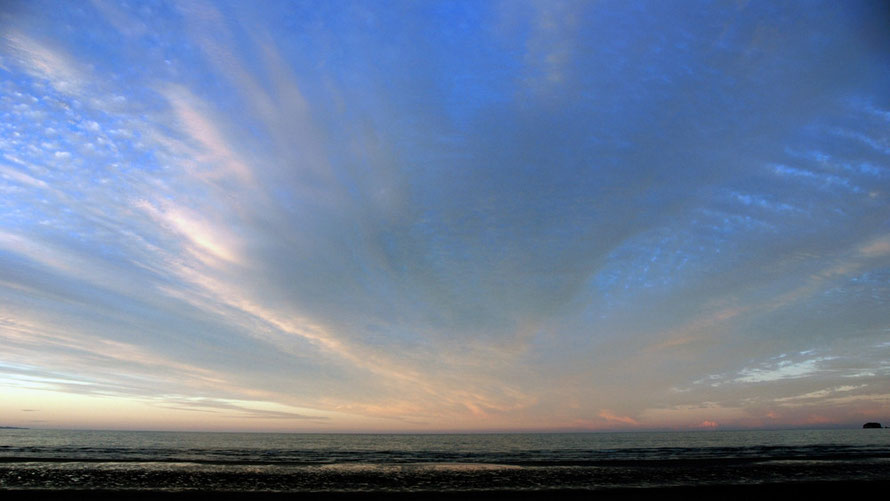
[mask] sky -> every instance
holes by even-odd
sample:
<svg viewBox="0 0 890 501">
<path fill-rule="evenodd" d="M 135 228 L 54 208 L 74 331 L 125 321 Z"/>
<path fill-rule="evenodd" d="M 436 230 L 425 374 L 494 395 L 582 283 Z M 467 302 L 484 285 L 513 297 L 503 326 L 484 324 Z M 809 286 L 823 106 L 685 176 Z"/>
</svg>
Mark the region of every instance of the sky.
<svg viewBox="0 0 890 501">
<path fill-rule="evenodd" d="M 141 2 L 28 0 L 0 2 L 0 425 L 49 428 L 326 432 L 667 430 L 855 426 L 867 421 L 890 421 L 890 29 L 890 8 L 882 2 L 663 1 L 495 1 Z"/>
</svg>

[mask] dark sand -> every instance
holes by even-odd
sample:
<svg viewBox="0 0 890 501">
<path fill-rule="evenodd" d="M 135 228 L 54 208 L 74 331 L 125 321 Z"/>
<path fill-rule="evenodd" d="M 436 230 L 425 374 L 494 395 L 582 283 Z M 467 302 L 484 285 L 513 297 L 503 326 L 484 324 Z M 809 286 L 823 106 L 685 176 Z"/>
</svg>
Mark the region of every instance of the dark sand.
<svg viewBox="0 0 890 501">
<path fill-rule="evenodd" d="M 508 499 L 520 501 L 529 500 L 583 500 L 670 499 L 752 500 L 787 500 L 802 501 L 819 496 L 838 497 L 870 493 L 870 497 L 884 497 L 890 490 L 890 481 L 873 480 L 869 481 L 798 482 L 774 484 L 717 485 L 647 488 L 622 488 L 587 490 L 570 490 L 512 491 L 508 490 L 429 492 L 301 492 L 223 492 L 211 490 L 158 491 L 144 490 L 54 490 L 48 489 L 8 490 L 0 488 L 0 497 L 6 501 L 33 500 L 72 500 L 95 501 L 128 500 L 146 501 L 150 500 L 175 501 L 190 499 L 212 499 L 216 501 L 240 501 L 244 500 L 271 501 L 298 500 L 302 501 L 385 500 L 475 500 Z"/>
</svg>

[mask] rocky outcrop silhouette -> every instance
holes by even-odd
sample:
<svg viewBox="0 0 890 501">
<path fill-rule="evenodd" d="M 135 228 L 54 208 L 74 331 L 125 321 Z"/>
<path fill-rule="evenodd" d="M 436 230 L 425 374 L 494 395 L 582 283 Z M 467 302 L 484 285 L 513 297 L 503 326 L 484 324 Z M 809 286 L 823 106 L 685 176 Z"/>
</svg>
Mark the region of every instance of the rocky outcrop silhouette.
<svg viewBox="0 0 890 501">
<path fill-rule="evenodd" d="M 868 422 L 863 425 L 864 430 L 865 429 L 874 428 L 882 428 L 882 424 L 875 422 Z"/>
</svg>

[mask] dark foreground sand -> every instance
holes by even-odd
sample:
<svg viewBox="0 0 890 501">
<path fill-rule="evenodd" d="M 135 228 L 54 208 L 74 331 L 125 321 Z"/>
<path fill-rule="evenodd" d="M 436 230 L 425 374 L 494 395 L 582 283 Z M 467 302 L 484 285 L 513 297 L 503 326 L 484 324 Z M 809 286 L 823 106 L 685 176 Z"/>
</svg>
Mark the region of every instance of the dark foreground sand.
<svg viewBox="0 0 890 501">
<path fill-rule="evenodd" d="M 0 489 L 0 497 L 5 501 L 33 500 L 40 501 L 60 500 L 107 501 L 115 500 L 160 501 L 175 501 L 197 499 L 212 499 L 216 501 L 273 501 L 296 500 L 304 501 L 387 500 L 398 501 L 419 499 L 426 500 L 476 500 L 508 499 L 517 501 L 548 500 L 592 500 L 661 499 L 758 500 L 783 500 L 804 501 L 810 498 L 826 496 L 836 498 L 869 494 L 869 498 L 884 498 L 890 490 L 890 481 L 871 481 L 796 482 L 776 484 L 691 486 L 652 488 L 623 488 L 592 490 L 570 490 L 514 491 L 506 490 L 484 491 L 417 492 L 225 492 L 209 490 L 163 491 L 139 490 L 14 490 Z"/>
</svg>

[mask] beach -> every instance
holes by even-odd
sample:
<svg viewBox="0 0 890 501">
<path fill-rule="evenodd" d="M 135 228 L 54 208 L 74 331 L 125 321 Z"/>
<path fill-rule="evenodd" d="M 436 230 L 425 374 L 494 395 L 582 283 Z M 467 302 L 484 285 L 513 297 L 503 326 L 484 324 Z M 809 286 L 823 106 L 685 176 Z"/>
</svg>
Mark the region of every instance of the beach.
<svg viewBox="0 0 890 501">
<path fill-rule="evenodd" d="M 240 501 L 244 500 L 275 501 L 297 498 L 308 501 L 372 500 L 383 499 L 398 501 L 415 499 L 434 500 L 450 500 L 459 499 L 483 501 L 493 499 L 510 499 L 520 501 L 552 499 L 579 500 L 585 499 L 610 500 L 641 499 L 714 499 L 731 500 L 768 499 L 773 500 L 806 498 L 820 496 L 836 497 L 888 491 L 890 480 L 875 481 L 807 482 L 743 485 L 712 485 L 648 488 L 619 488 L 588 490 L 575 490 L 553 489 L 534 491 L 488 490 L 442 492 L 436 491 L 398 492 L 281 492 L 223 491 L 194 489 L 182 491 L 130 490 L 23 490 L 11 489 L 1 491 L 5 500 L 79 500 L 106 501 L 124 499 L 144 501 L 157 500 L 175 501 L 199 498 L 212 498 L 218 501 Z"/>
</svg>

